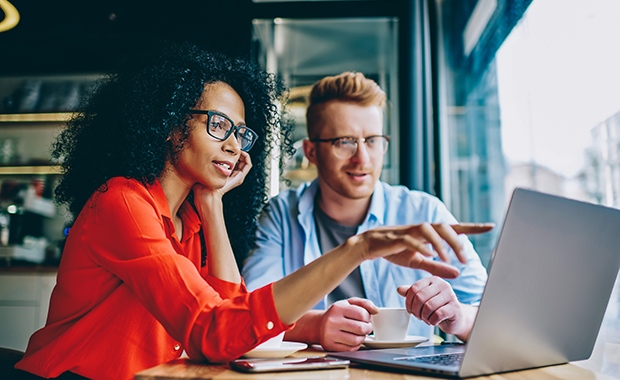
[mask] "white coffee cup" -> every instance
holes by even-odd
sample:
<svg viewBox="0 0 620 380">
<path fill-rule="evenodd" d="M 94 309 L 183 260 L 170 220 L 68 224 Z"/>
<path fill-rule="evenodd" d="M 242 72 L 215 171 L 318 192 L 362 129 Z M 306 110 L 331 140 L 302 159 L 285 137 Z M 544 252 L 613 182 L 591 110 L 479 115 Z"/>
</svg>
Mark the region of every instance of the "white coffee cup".
<svg viewBox="0 0 620 380">
<path fill-rule="evenodd" d="M 377 314 L 371 315 L 371 322 L 373 326 L 375 340 L 386 341 L 401 341 L 406 339 L 408 329 L 411 317 L 405 308 L 379 308 L 379 313 Z"/>
<path fill-rule="evenodd" d="M 282 333 L 264 342 L 256 347 L 258 349 L 276 349 L 281 347 L 283 339 L 285 332 L 282 332 Z"/>
</svg>

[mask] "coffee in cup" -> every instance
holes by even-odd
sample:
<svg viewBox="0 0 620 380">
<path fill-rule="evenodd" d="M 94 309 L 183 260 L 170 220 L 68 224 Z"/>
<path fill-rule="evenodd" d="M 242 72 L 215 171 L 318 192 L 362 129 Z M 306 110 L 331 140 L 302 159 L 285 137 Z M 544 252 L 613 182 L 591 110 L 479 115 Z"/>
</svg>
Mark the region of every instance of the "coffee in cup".
<svg viewBox="0 0 620 380">
<path fill-rule="evenodd" d="M 373 326 L 375 340 L 380 341 L 401 341 L 406 339 L 409 325 L 411 317 L 405 308 L 379 308 L 379 313 L 377 314 L 371 315 L 371 322 Z"/>
</svg>

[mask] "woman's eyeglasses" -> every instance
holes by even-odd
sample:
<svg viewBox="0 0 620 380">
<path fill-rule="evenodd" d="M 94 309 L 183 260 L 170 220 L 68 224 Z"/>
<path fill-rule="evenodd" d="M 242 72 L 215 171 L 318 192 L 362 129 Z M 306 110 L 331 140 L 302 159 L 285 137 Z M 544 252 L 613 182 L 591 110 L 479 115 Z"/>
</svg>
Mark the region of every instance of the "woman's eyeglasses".
<svg viewBox="0 0 620 380">
<path fill-rule="evenodd" d="M 332 143 L 333 150 L 336 156 L 342 159 L 348 159 L 356 154 L 360 140 L 365 143 L 369 154 L 375 156 L 383 155 L 387 152 L 388 144 L 390 139 L 389 136 L 381 135 L 375 135 L 364 138 L 343 137 L 328 139 L 311 139 L 310 142 L 328 142 Z"/>
<path fill-rule="evenodd" d="M 242 151 L 247 152 L 252 148 L 258 137 L 258 134 L 246 126 L 236 126 L 233 121 L 226 116 L 213 111 L 199 110 L 190 109 L 189 114 L 200 114 L 208 116 L 206 132 L 212 137 L 220 141 L 226 140 L 233 132 Z"/>
</svg>

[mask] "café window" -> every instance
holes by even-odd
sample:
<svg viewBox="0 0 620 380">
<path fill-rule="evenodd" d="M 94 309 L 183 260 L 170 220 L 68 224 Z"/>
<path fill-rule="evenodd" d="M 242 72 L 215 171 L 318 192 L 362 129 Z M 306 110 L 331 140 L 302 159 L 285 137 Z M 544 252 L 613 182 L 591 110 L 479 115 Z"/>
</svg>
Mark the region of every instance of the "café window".
<svg viewBox="0 0 620 380">
<path fill-rule="evenodd" d="M 523 187 L 616 208 L 620 207 L 620 57 L 617 47 L 620 37 L 620 3 L 614 0 L 485 0 L 471 1 L 446 0 L 435 1 L 438 24 L 438 111 L 441 197 L 459 220 L 475 222 L 493 221 L 500 227 L 514 187 Z M 620 348 L 620 279 L 610 301 L 589 368 L 618 376 L 620 365 L 612 357 Z M 488 265 L 499 233 L 499 229 L 489 234 L 471 237 L 484 264 Z"/>
</svg>

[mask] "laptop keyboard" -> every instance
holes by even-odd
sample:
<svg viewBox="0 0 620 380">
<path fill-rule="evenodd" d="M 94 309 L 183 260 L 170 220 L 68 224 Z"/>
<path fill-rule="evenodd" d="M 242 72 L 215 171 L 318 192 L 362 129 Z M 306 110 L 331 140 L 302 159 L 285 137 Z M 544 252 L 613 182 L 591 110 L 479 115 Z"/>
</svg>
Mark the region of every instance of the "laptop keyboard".
<svg viewBox="0 0 620 380">
<path fill-rule="evenodd" d="M 433 364 L 434 365 L 450 366 L 459 365 L 463 357 L 463 353 L 458 353 L 454 354 L 446 354 L 434 355 L 420 356 L 400 357 L 393 360 L 404 360 L 415 363 Z"/>
</svg>

